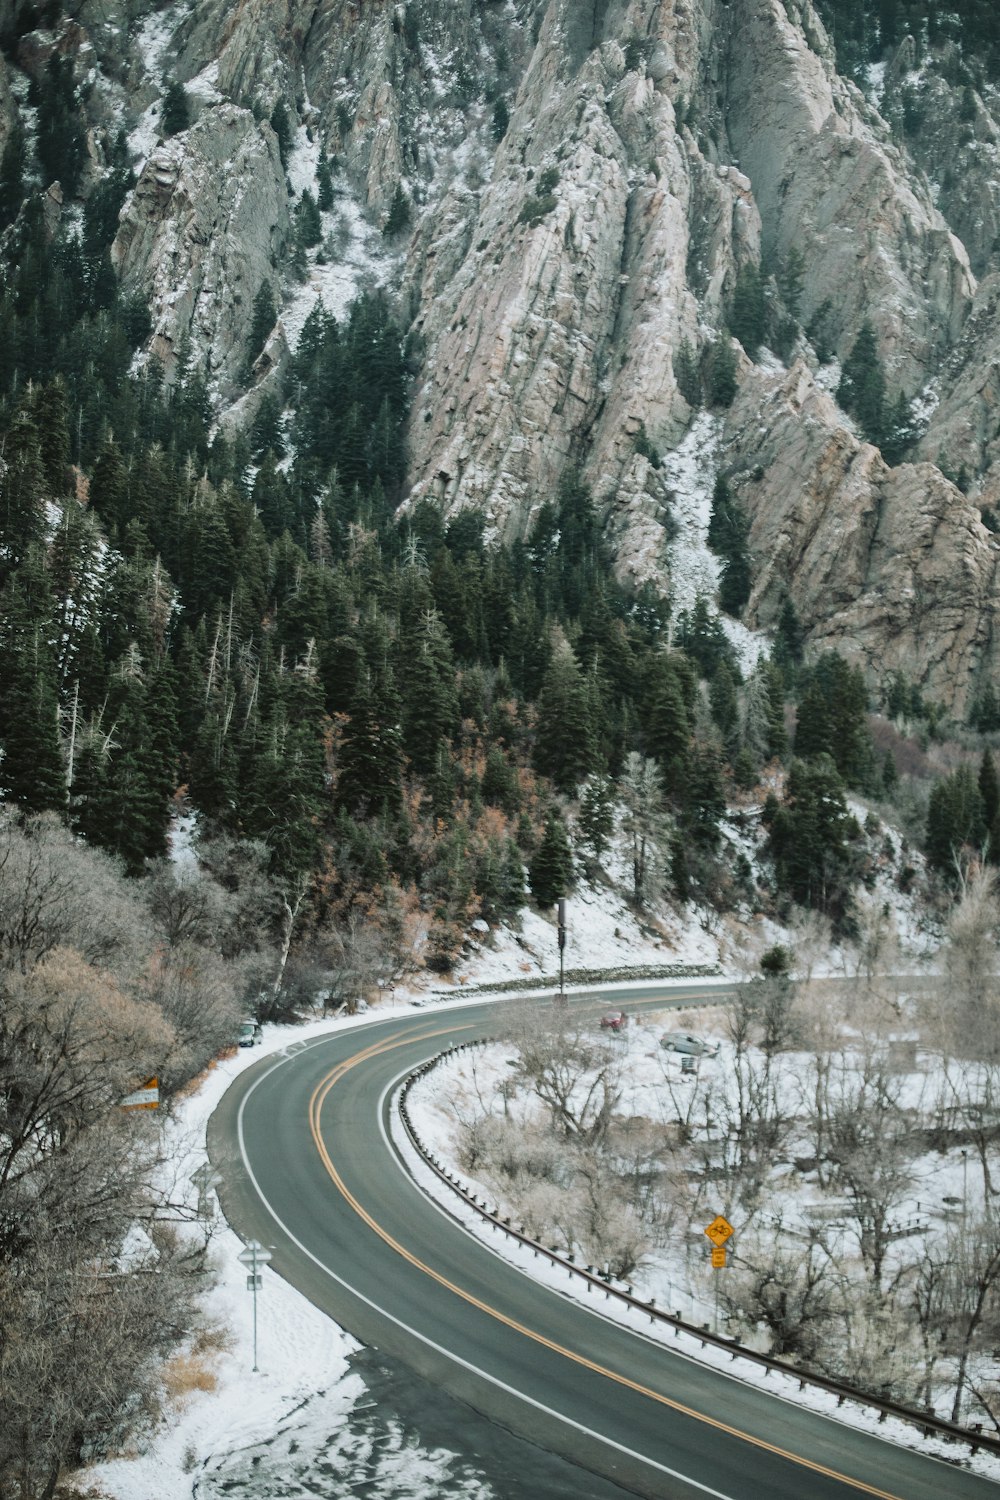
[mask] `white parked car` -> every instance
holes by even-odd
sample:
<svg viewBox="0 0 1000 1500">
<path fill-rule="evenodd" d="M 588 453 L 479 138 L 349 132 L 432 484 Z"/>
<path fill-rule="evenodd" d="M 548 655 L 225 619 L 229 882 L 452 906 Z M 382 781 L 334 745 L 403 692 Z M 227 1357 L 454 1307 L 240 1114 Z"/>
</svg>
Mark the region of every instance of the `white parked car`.
<svg viewBox="0 0 1000 1500">
<path fill-rule="evenodd" d="M 710 1041 L 689 1033 L 677 1031 L 664 1034 L 660 1041 L 660 1046 L 665 1050 L 693 1057 L 715 1057 L 721 1048 L 718 1040 Z"/>
</svg>

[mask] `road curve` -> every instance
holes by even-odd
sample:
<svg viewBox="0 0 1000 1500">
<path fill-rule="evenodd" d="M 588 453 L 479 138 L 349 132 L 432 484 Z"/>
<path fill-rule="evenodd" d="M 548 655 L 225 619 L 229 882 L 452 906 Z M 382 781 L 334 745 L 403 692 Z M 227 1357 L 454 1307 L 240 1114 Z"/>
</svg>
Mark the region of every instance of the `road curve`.
<svg viewBox="0 0 1000 1500">
<path fill-rule="evenodd" d="M 489 1035 L 497 1022 L 496 1007 L 480 1003 L 406 1014 L 290 1047 L 239 1076 L 209 1124 L 211 1160 L 223 1175 L 222 1206 L 237 1231 L 273 1247 L 273 1268 L 364 1343 L 386 1349 L 494 1421 L 650 1500 L 690 1500 L 708 1495 L 727 1500 L 833 1500 L 866 1495 L 888 1500 L 995 1500 L 997 1488 L 989 1481 L 817 1415 L 639 1337 L 525 1276 L 466 1233 L 430 1202 L 405 1174 L 384 1128 L 393 1083 L 450 1042 Z M 698 982 L 679 990 L 626 991 L 629 1010 L 710 999 L 726 990 L 720 982 Z M 602 990 L 602 1007 L 619 997 L 611 987 Z"/>
</svg>

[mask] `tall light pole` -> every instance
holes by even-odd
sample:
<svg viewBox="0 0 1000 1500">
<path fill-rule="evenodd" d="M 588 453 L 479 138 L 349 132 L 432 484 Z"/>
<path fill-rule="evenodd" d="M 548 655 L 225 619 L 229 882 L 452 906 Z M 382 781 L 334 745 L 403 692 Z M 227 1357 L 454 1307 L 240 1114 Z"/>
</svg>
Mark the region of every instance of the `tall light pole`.
<svg viewBox="0 0 1000 1500">
<path fill-rule="evenodd" d="M 566 920 L 566 911 L 567 903 L 565 897 L 559 897 L 557 909 L 559 961 L 559 992 L 560 1004 L 565 1004 L 564 975 L 564 957 L 567 931 Z"/>
</svg>

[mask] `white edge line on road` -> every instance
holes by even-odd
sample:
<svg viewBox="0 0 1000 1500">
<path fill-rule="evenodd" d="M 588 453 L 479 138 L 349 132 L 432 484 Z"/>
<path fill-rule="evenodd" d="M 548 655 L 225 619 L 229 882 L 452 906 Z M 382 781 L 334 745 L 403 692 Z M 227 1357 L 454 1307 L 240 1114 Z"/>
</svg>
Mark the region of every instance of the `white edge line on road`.
<svg viewBox="0 0 1000 1500">
<path fill-rule="evenodd" d="M 400 1145 L 385 1131 L 384 1118 L 386 1097 L 414 1070 L 404 1069 L 387 1086 L 379 1100 L 379 1129 L 400 1173 L 442 1217 L 486 1252 L 501 1261 L 504 1265 L 553 1294 L 573 1303 L 581 1312 L 600 1319 L 670 1357 L 709 1370 L 718 1378 L 728 1380 L 749 1389 L 760 1390 L 751 1372 L 744 1374 L 736 1369 L 725 1369 L 695 1353 L 671 1346 L 644 1331 L 608 1316 L 599 1305 L 589 1305 L 569 1292 L 533 1278 L 530 1270 L 522 1267 L 479 1235 L 415 1178 L 409 1169 Z M 777 1390 L 762 1391 L 769 1400 L 780 1402 L 792 1410 L 826 1422 L 836 1427 L 914 1455 L 927 1462 L 938 1463 L 951 1469 L 955 1467 L 947 1457 L 939 1453 L 923 1451 L 913 1442 L 904 1441 L 903 1436 L 853 1423 L 836 1412 L 811 1406 Z M 958 1470 L 993 1483 L 991 1476 L 971 1468 Z M 862 1410 L 874 1410 L 859 1393 L 855 1404 Z M 398 1117 L 398 1105 L 389 1109 Z M 740 1357 L 738 1349 L 734 1354 L 738 1362 Z"/>
<path fill-rule="evenodd" d="M 533 1407 L 548 1417 L 600 1442 L 623 1455 L 680 1481 L 694 1489 L 717 1500 L 735 1499 L 592 1430 L 508 1385 L 496 1377 L 458 1356 L 410 1326 L 352 1286 L 307 1248 L 284 1222 L 265 1196 L 251 1165 L 246 1151 L 243 1126 L 245 1108 L 256 1088 L 293 1057 L 283 1057 L 252 1083 L 241 1101 L 237 1121 L 237 1131 L 241 1158 L 248 1176 L 261 1203 L 290 1242 L 325 1274 L 381 1316 L 430 1349 L 514 1398 Z"/>
</svg>

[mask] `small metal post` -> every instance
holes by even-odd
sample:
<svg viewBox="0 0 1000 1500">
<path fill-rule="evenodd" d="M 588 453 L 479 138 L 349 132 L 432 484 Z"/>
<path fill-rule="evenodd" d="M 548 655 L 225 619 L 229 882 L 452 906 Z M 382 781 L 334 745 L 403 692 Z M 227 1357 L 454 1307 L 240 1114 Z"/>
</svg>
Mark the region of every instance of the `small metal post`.
<svg viewBox="0 0 1000 1500">
<path fill-rule="evenodd" d="M 247 1285 L 253 1297 L 253 1372 L 258 1372 L 257 1345 L 257 1293 L 260 1285 L 262 1268 L 272 1259 L 271 1252 L 255 1240 L 251 1240 L 238 1256 L 241 1263 L 248 1267 Z"/>
<path fill-rule="evenodd" d="M 257 1290 L 258 1284 L 257 1261 L 257 1244 L 254 1240 L 251 1244 L 252 1254 L 251 1268 L 253 1309 L 253 1364 L 252 1368 L 254 1373 L 258 1372 L 257 1343 Z"/>
<path fill-rule="evenodd" d="M 558 920 L 559 974 L 559 992 L 560 1004 L 565 1004 L 564 973 L 564 956 L 567 930 L 566 923 L 566 897 L 560 897 L 558 901 Z"/>
</svg>

